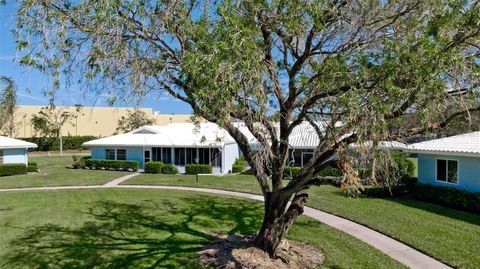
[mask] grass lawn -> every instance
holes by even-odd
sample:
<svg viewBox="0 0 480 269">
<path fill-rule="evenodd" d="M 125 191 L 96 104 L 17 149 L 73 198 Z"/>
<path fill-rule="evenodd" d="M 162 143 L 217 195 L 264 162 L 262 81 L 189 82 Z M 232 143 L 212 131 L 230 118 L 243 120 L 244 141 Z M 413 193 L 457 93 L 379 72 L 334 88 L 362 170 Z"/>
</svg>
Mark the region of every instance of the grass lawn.
<svg viewBox="0 0 480 269">
<path fill-rule="evenodd" d="M 75 170 L 65 168 L 72 163 L 72 156 L 66 157 L 47 157 L 29 158 L 30 161 L 37 162 L 40 172 L 23 175 L 0 177 L 0 188 L 24 188 L 29 187 L 52 186 L 77 185 L 92 185 L 103 184 L 116 178 L 127 174 L 127 172 L 107 171 L 84 170 L 82 169 Z"/>
<path fill-rule="evenodd" d="M 214 239 L 215 233 L 233 233 L 248 234 L 253 233 L 260 227 L 263 208 L 261 203 L 239 199 L 177 191 L 110 189 L 74 190 L 0 193 L 0 268 L 91 268 L 95 266 L 101 268 L 198 268 L 196 261 L 196 252 L 198 248 Z M 290 239 L 307 242 L 321 247 L 326 255 L 325 268 L 404 268 L 403 266 L 377 250 L 350 236 L 306 217 L 301 217 L 293 227 L 289 235 Z"/>
<path fill-rule="evenodd" d="M 308 205 L 346 218 L 370 227 L 405 243 L 443 262 L 459 268 L 480 268 L 480 216 L 417 201 L 394 199 L 360 198 L 348 198 L 343 195 L 341 190 L 332 186 L 319 186 L 311 189 Z M 204 176 L 199 178 L 199 184 L 195 182 L 194 176 L 176 175 L 141 175 L 122 183 L 131 184 L 173 185 L 206 187 L 260 193 L 253 176 L 245 175 L 218 177 Z"/>
</svg>

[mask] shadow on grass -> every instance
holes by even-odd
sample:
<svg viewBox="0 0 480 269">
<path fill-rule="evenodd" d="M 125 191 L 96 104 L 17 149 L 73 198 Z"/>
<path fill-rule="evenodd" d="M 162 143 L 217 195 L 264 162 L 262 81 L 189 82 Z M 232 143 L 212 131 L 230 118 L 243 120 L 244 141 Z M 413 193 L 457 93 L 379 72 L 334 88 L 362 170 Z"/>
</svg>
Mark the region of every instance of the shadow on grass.
<svg viewBox="0 0 480 269">
<path fill-rule="evenodd" d="M 396 199 L 392 198 L 387 200 L 398 203 L 402 205 L 422 210 L 439 215 L 450 218 L 470 223 L 476 225 L 480 225 L 480 215 L 476 215 L 476 214 L 450 208 L 439 205 L 433 204 L 411 199 Z"/>
<path fill-rule="evenodd" d="M 26 228 L 23 235 L 8 244 L 9 250 L 4 257 L 0 257 L 1 263 L 6 268 L 154 268 L 198 268 L 196 253 L 198 249 L 216 238 L 214 232 L 247 234 L 255 232 L 261 219 L 261 205 L 239 200 L 230 200 L 202 197 L 178 199 L 178 203 L 167 201 L 145 201 L 135 204 L 131 204 L 108 201 L 96 203 L 81 215 L 87 221 L 80 225 L 62 226 L 52 224 L 43 226 Z"/>
</svg>

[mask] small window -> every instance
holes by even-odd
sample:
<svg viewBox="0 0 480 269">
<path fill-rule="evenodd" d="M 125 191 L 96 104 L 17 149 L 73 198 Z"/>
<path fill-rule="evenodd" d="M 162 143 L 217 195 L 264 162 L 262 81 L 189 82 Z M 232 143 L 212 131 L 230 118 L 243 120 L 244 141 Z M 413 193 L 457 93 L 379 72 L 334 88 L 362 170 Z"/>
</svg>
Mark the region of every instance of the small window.
<svg viewBox="0 0 480 269">
<path fill-rule="evenodd" d="M 115 149 L 106 149 L 106 159 L 109 160 L 115 160 Z"/>
<path fill-rule="evenodd" d="M 126 149 L 117 149 L 116 159 L 119 160 L 126 160 Z"/>
<path fill-rule="evenodd" d="M 451 160 L 437 159 L 437 181 L 440 181 L 452 183 L 458 183 L 458 161 L 454 160 Z"/>
</svg>

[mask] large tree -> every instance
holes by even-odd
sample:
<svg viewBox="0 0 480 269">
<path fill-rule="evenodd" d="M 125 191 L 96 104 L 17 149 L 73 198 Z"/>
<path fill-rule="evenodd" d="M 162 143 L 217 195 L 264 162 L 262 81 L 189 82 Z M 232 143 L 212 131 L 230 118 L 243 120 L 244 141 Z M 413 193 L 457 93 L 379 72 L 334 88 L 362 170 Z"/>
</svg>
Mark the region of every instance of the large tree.
<svg viewBox="0 0 480 269">
<path fill-rule="evenodd" d="M 117 132 L 129 132 L 134 130 L 142 126 L 155 124 L 156 122 L 155 118 L 151 118 L 143 111 L 138 109 L 134 109 L 133 111 L 128 110 L 126 116 L 121 116 L 121 117 L 118 121 L 118 125 L 116 129 Z"/>
<path fill-rule="evenodd" d="M 193 0 L 131 1 L 90 0 L 80 1 L 52 0 L 23 0 L 18 13 L 18 43 L 20 49 L 28 48 L 21 62 L 49 72 L 61 81 L 73 76 L 62 78 L 61 74 L 81 71 L 87 82 L 100 92 L 108 91 L 119 96 L 143 96 L 149 92 L 166 92 L 191 106 L 195 114 L 224 127 L 236 141 L 254 172 L 265 198 L 265 216 L 255 241 L 257 246 L 274 256 L 281 241 L 297 217 L 303 213 L 310 187 L 325 180 L 314 176 L 326 166 L 332 154 L 341 153 L 348 143 L 371 140 L 389 139 L 438 127 L 450 118 L 469 110 L 478 110 L 477 92 L 480 20 L 479 1 L 455 0 L 404 0 L 400 1 L 346 0 L 197 1 Z M 310 123 L 320 138 L 313 157 L 294 178 L 287 182 L 282 181 L 289 148 L 289 137 L 295 127 L 306 122 Z M 405 120 L 405 115 L 414 113 L 421 127 L 401 132 L 389 132 L 390 127 Z M 256 151 L 251 150 L 246 136 L 231 120 L 241 120 L 260 144 Z M 461 95 L 452 95 L 447 91 L 461 91 Z"/>
</svg>

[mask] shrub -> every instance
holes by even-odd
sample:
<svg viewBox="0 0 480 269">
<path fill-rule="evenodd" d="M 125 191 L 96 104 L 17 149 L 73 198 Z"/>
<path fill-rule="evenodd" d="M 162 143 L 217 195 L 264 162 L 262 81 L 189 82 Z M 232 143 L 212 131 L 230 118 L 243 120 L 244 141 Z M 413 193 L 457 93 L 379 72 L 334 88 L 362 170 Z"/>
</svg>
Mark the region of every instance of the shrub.
<svg viewBox="0 0 480 269">
<path fill-rule="evenodd" d="M 233 164 L 232 167 L 232 173 L 240 173 L 244 171 L 245 167 L 246 166 L 235 164 Z"/>
<path fill-rule="evenodd" d="M 59 138 L 51 137 L 29 137 L 20 139 L 22 140 L 34 143 L 38 146 L 34 151 L 50 151 L 59 150 Z M 88 141 L 93 140 L 99 138 L 94 136 L 64 136 L 62 138 L 63 146 L 63 150 L 81 150 L 87 148 L 82 147 L 82 144 Z"/>
<path fill-rule="evenodd" d="M 435 186 L 423 184 L 417 184 L 413 189 L 412 194 L 416 199 L 458 209 L 468 211 L 475 213 L 480 213 L 480 193 L 473 193 L 449 187 L 445 187 Z"/>
<path fill-rule="evenodd" d="M 242 158 L 237 158 L 232 166 L 232 173 L 238 173 L 243 172 L 246 168 L 248 164 L 246 160 L 245 160 L 241 157 Z"/>
<path fill-rule="evenodd" d="M 318 173 L 319 176 L 326 177 L 338 177 L 343 176 L 343 172 L 338 168 L 336 167 L 328 166 L 322 170 Z"/>
<path fill-rule="evenodd" d="M 302 168 L 303 167 L 289 166 L 285 166 L 284 173 L 284 178 L 289 179 L 293 178 L 294 177 L 299 173 Z"/>
<path fill-rule="evenodd" d="M 38 166 L 36 162 L 28 162 L 27 171 L 28 172 L 38 172 Z"/>
<path fill-rule="evenodd" d="M 162 168 L 162 173 L 165 174 L 178 174 L 179 172 L 176 166 L 175 166 L 171 164 L 165 164 Z"/>
<path fill-rule="evenodd" d="M 375 156 L 377 163 L 375 170 L 376 177 L 381 184 L 386 187 L 393 197 L 394 192 L 398 192 L 395 189 L 400 187 L 401 184 L 414 175 L 415 166 L 412 161 L 408 159 L 405 153 L 401 151 L 378 151 Z"/>
<path fill-rule="evenodd" d="M 207 164 L 187 164 L 185 167 L 185 174 L 211 174 L 212 172 L 212 166 Z"/>
<path fill-rule="evenodd" d="M 137 161 L 115 160 L 102 160 L 90 159 L 86 159 L 85 162 L 85 166 L 86 168 L 95 169 L 110 170 L 119 171 L 137 171 L 139 167 L 139 162 Z"/>
<path fill-rule="evenodd" d="M 21 163 L 17 163 L 13 164 L 0 164 L 0 176 L 8 176 L 15 175 L 26 174 L 27 172 L 27 167 L 25 164 Z"/>
<path fill-rule="evenodd" d="M 371 178 L 372 174 L 372 169 L 366 168 L 355 168 L 355 169 L 358 173 L 358 177 L 363 180 L 366 180 Z"/>
<path fill-rule="evenodd" d="M 74 155 L 72 156 L 73 162 L 71 166 L 72 169 L 81 169 L 85 168 L 85 160 L 92 158 L 89 156 L 85 156 L 81 157 L 77 155 Z"/>
<path fill-rule="evenodd" d="M 162 162 L 149 162 L 145 163 L 145 173 L 152 174 L 159 174 L 162 172 L 162 168 L 163 168 L 165 164 Z"/>
</svg>

